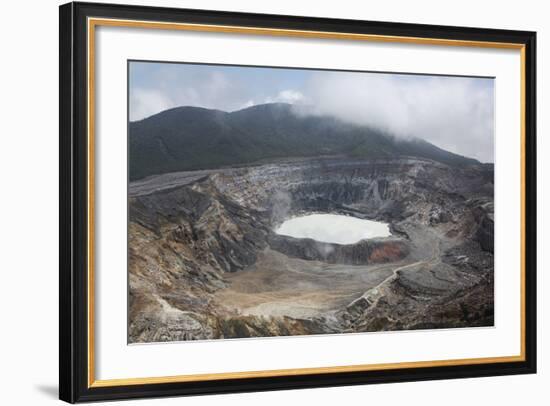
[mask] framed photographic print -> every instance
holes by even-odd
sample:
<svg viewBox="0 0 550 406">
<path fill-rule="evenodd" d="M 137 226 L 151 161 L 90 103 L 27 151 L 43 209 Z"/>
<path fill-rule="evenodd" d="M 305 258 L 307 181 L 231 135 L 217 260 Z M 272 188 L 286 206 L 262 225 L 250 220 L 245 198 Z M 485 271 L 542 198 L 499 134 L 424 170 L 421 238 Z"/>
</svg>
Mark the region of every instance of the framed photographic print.
<svg viewBox="0 0 550 406">
<path fill-rule="evenodd" d="M 67 402 L 300 388 L 528 373 L 536 372 L 536 272 L 535 33 L 530 32 L 69 2 L 60 7 L 60 396 Z"/>
</svg>

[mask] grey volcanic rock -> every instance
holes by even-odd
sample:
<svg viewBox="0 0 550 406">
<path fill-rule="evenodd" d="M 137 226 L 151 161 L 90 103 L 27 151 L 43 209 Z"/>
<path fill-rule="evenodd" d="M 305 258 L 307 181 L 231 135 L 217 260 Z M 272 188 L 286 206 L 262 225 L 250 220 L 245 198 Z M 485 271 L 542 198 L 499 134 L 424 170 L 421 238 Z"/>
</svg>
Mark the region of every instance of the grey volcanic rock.
<svg viewBox="0 0 550 406">
<path fill-rule="evenodd" d="M 189 187 L 177 188 L 143 196 L 136 196 L 130 199 L 130 219 L 161 236 L 167 226 L 170 230 L 168 237 L 178 243 L 187 244 L 199 258 L 208 258 L 209 263 L 222 271 L 234 271 L 242 269 L 255 261 L 255 253 L 265 246 L 265 236 L 268 231 L 266 223 L 262 228 L 263 217 L 261 213 L 250 210 L 244 213 L 236 203 L 215 191 L 214 187 L 206 180 L 202 184 Z"/>
<path fill-rule="evenodd" d="M 494 252 L 494 220 L 490 217 L 486 215 L 482 217 L 480 225 L 477 232 L 477 238 L 482 248 L 487 251 Z"/>
<path fill-rule="evenodd" d="M 410 158 L 388 159 L 350 159 L 337 156 L 323 159 L 296 159 L 242 167 L 163 174 L 129 183 L 129 342 L 140 342 L 307 334 L 493 325 L 493 178 L 491 166 L 479 165 L 457 168 L 426 159 Z M 355 244 L 341 245 L 275 235 L 273 230 L 288 218 L 309 213 L 335 213 L 390 223 L 392 237 L 359 241 Z"/>
<path fill-rule="evenodd" d="M 289 256 L 310 260 L 324 261 L 328 263 L 336 263 L 354 265 L 363 265 L 377 263 L 395 262 L 404 258 L 408 255 L 409 251 L 407 244 L 404 240 L 393 238 L 363 240 L 353 244 L 344 245 L 317 241 L 308 238 L 300 239 L 287 236 L 277 235 L 271 235 L 268 240 L 268 244 L 273 249 Z"/>
<path fill-rule="evenodd" d="M 478 214 L 478 218 L 479 226 L 477 230 L 476 236 L 481 246 L 485 251 L 494 252 L 494 209 L 492 201 L 482 201 L 478 203 L 476 213 Z"/>
</svg>

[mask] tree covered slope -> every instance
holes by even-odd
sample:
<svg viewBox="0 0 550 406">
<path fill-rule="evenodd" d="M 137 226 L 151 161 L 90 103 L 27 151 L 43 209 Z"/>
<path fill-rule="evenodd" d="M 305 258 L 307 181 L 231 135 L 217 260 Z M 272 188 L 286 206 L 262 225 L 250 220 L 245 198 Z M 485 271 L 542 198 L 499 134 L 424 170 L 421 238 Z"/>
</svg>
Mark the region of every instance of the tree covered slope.
<svg viewBox="0 0 550 406">
<path fill-rule="evenodd" d="M 151 175 L 178 171 L 217 168 L 222 166 L 241 165 L 268 159 L 338 155 L 367 158 L 378 158 L 410 156 L 430 159 L 453 166 L 464 166 L 480 163 L 476 160 L 451 153 L 420 139 L 397 139 L 377 129 L 346 123 L 330 116 L 308 115 L 296 113 L 292 105 L 279 103 L 259 105 L 229 113 L 221 111 L 195 107 L 180 107 L 167 110 L 142 120 L 129 123 L 130 180 L 136 180 Z"/>
</svg>

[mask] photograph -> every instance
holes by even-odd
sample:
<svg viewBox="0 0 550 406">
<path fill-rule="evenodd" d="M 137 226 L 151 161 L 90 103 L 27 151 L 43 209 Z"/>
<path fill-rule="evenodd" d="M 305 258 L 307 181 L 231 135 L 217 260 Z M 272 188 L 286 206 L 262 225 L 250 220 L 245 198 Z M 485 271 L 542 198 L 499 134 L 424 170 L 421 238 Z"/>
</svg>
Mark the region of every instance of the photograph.
<svg viewBox="0 0 550 406">
<path fill-rule="evenodd" d="M 183 341 L 256 338 L 437 329 L 482 328 L 494 327 L 494 174 L 495 152 L 495 77 L 321 69 L 298 67 L 250 66 L 143 60 L 127 61 L 128 130 L 128 224 L 127 228 L 128 316 L 128 344 Z"/>
</svg>

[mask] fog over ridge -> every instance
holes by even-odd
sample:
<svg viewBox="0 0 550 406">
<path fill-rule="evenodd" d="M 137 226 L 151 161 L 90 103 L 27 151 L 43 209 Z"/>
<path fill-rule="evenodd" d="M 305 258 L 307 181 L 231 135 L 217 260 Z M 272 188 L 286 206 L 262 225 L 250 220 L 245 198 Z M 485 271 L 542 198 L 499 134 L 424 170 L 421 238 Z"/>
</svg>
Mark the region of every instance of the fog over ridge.
<svg viewBox="0 0 550 406">
<path fill-rule="evenodd" d="M 216 109 L 230 112 L 261 104 L 279 102 L 294 104 L 297 114 L 320 115 L 330 115 L 347 122 L 378 128 L 399 138 L 420 138 L 448 151 L 487 162 L 494 162 L 494 80 L 489 78 L 479 78 L 358 72 L 316 71 L 288 69 L 210 66 L 150 64 L 140 64 L 145 66 L 130 67 L 130 121 L 138 120 L 170 108 L 186 105 Z"/>
<path fill-rule="evenodd" d="M 367 73 L 352 73 L 330 72 L 320 76 L 314 75 L 307 87 L 307 98 L 312 114 L 332 115 L 346 121 L 376 127 L 388 132 L 397 137 L 414 137 L 423 139 L 452 152 L 476 158 L 483 162 L 493 162 L 494 158 L 493 144 L 494 118 L 493 86 L 479 86 L 479 79 L 469 78 L 428 76 L 424 77 Z"/>
</svg>

